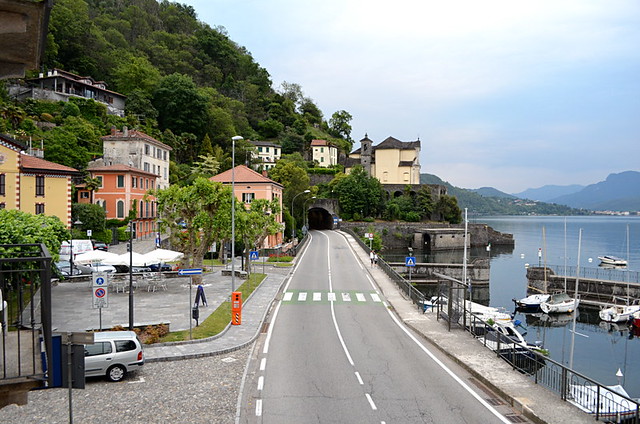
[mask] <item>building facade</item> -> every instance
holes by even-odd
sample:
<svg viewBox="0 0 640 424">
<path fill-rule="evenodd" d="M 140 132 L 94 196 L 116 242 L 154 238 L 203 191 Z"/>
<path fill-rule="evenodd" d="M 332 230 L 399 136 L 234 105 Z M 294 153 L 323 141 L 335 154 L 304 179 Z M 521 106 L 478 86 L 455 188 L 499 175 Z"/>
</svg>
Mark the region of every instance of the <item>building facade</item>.
<svg viewBox="0 0 640 424">
<path fill-rule="evenodd" d="M 375 177 L 383 184 L 403 184 L 415 185 L 420 184 L 420 165 L 419 161 L 420 149 L 420 140 L 409 142 L 403 142 L 392 137 L 389 137 L 374 147 L 372 141 L 366 136 L 360 141 L 361 147 L 350 154 L 346 161 L 345 172 L 349 173 L 352 167 L 356 165 L 362 165 L 369 175 Z"/>
<path fill-rule="evenodd" d="M 72 221 L 71 212 L 71 177 L 80 176 L 80 172 L 75 169 L 22 153 L 27 148 L 19 142 L 5 135 L 0 135 L 0 209 L 14 209 L 33 214 L 44 214 L 50 216 L 56 216 L 65 224 L 70 227 Z"/>
<path fill-rule="evenodd" d="M 100 205 L 105 211 L 106 219 L 124 219 L 130 216 L 131 211 L 135 210 L 133 222 L 135 227 L 135 237 L 142 237 L 154 234 L 157 229 L 157 205 L 156 198 L 146 192 L 157 188 L 158 175 L 146 172 L 136 168 L 124 165 L 111 165 L 109 166 L 96 166 L 88 169 L 91 178 L 96 178 L 102 183 L 98 189 L 92 192 L 83 187 L 78 187 L 78 203 L 94 203 Z"/>
<path fill-rule="evenodd" d="M 338 149 L 333 145 L 325 140 L 313 139 L 310 144 L 312 156 L 312 160 L 317 163 L 317 166 L 322 167 L 330 167 L 338 164 Z"/>
<path fill-rule="evenodd" d="M 255 150 L 252 153 L 252 159 L 260 162 L 254 164 L 254 169 L 261 171 L 263 170 L 267 171 L 275 167 L 276 162 L 281 158 L 282 149 L 280 145 L 274 143 L 263 141 L 248 141 L 255 146 Z"/>
<path fill-rule="evenodd" d="M 130 130 L 125 126 L 122 131 L 118 131 L 113 127 L 110 135 L 102 137 L 103 143 L 103 158 L 93 161 L 90 167 L 99 166 L 124 165 L 153 174 L 158 177 L 156 187 L 162 189 L 169 187 L 169 168 L 171 147 L 138 130 Z"/>
<path fill-rule="evenodd" d="M 242 202 L 247 208 L 254 199 L 264 199 L 270 201 L 276 199 L 280 207 L 280 211 L 276 217 L 276 222 L 283 224 L 283 207 L 282 203 L 283 187 L 282 185 L 251 169 L 243 165 L 239 165 L 234 168 L 234 191 L 237 201 Z M 280 231 L 274 235 L 271 235 L 266 238 L 262 246 L 257 246 L 260 248 L 273 248 L 283 244 L 283 233 Z M 232 170 L 228 170 L 210 178 L 213 181 L 228 184 L 232 184 Z"/>
</svg>

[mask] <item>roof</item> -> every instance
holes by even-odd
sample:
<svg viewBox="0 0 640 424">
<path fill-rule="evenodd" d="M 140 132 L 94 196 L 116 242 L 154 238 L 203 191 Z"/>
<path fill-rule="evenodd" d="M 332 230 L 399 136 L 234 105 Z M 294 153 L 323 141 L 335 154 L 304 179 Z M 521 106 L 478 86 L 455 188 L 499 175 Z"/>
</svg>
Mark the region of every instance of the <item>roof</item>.
<svg viewBox="0 0 640 424">
<path fill-rule="evenodd" d="M 249 140 L 250 143 L 256 146 L 263 146 L 276 147 L 280 148 L 281 146 L 281 145 L 266 141 L 261 141 Z"/>
<path fill-rule="evenodd" d="M 250 183 L 273 184 L 282 187 L 282 185 L 243 165 L 239 165 L 234 168 L 234 174 L 233 178 L 235 183 Z M 232 170 L 230 169 L 210 178 L 211 181 L 225 183 L 232 183 Z"/>
<path fill-rule="evenodd" d="M 326 141 L 328 140 L 315 139 L 313 140 L 312 140 L 310 145 L 313 146 L 326 146 L 331 144 Z"/>
<path fill-rule="evenodd" d="M 16 151 L 20 151 L 28 149 L 27 148 L 27 146 L 23 144 L 23 143 L 19 141 L 14 139 L 8 135 L 4 134 L 0 134 L 0 145 L 4 145 L 4 146 Z"/>
<path fill-rule="evenodd" d="M 112 131 L 112 134 L 107 135 L 100 138 L 104 141 L 123 141 L 138 139 L 144 140 L 155 144 L 161 146 L 161 147 L 170 151 L 174 149 L 169 146 L 141 131 L 136 130 L 132 130 L 118 131 Z"/>
<path fill-rule="evenodd" d="M 420 140 L 409 142 L 403 142 L 394 138 L 390 136 L 386 139 L 376 146 L 373 146 L 373 150 L 380 149 L 397 149 L 406 150 L 411 149 L 420 148 Z"/>
<path fill-rule="evenodd" d="M 113 165 L 109 165 L 92 167 L 86 170 L 92 173 L 97 172 L 120 172 L 141 174 L 146 176 L 159 177 L 158 175 L 153 173 L 141 170 L 141 169 L 126 165 L 118 164 Z"/>
<path fill-rule="evenodd" d="M 80 175 L 79 171 L 73 168 L 28 155 L 21 152 L 21 157 L 20 161 L 22 169 L 26 171 L 61 174 L 72 175 Z"/>
<path fill-rule="evenodd" d="M 413 166 L 414 162 L 415 161 L 400 161 L 399 164 L 400 167 L 409 167 Z"/>
<path fill-rule="evenodd" d="M 83 85 L 114 94 L 123 98 L 128 97 L 123 94 L 107 89 L 107 85 L 105 81 L 96 81 L 92 76 L 81 76 L 55 67 L 54 69 L 36 78 L 27 79 L 27 81 L 32 82 L 49 79 L 60 78 L 72 81 L 72 82 Z"/>
</svg>

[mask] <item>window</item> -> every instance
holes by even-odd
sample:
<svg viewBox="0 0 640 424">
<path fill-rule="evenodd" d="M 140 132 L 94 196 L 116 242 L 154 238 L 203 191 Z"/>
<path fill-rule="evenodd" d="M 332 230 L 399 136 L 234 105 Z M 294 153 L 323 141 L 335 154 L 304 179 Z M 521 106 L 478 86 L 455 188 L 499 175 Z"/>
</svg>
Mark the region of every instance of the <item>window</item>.
<svg viewBox="0 0 640 424">
<path fill-rule="evenodd" d="M 116 204 L 116 208 L 117 210 L 116 214 L 117 218 L 124 218 L 124 201 L 120 200 L 118 200 Z"/>
<path fill-rule="evenodd" d="M 125 184 L 125 180 L 124 175 L 117 175 L 117 187 L 120 188 L 124 188 Z"/>
<path fill-rule="evenodd" d="M 145 144 L 144 147 L 144 153 L 145 155 L 149 155 L 150 153 L 150 146 L 147 144 Z"/>
<path fill-rule="evenodd" d="M 155 181 L 153 180 L 151 180 L 151 189 L 154 189 Z"/>
<path fill-rule="evenodd" d="M 6 194 L 6 175 L 4 174 L 0 174 L 0 194 L 1 196 L 5 196 Z"/>
<path fill-rule="evenodd" d="M 324 153 L 324 147 L 320 147 L 320 153 Z"/>
<path fill-rule="evenodd" d="M 149 189 L 149 179 L 145 179 L 146 189 Z"/>
<path fill-rule="evenodd" d="M 165 160 L 166 162 L 167 158 L 167 151 L 163 151 L 163 160 Z"/>
<path fill-rule="evenodd" d="M 85 199 L 89 198 L 89 192 L 87 191 L 81 191 L 80 193 L 80 197 L 81 199 Z"/>
<path fill-rule="evenodd" d="M 38 196 L 44 196 L 45 194 L 45 177 L 43 176 L 36 176 L 36 185 L 35 189 L 36 189 L 35 195 Z"/>
<path fill-rule="evenodd" d="M 132 184 L 132 188 L 137 188 L 137 177 L 133 176 L 132 176 L 131 180 Z"/>
<path fill-rule="evenodd" d="M 266 147 L 265 152 L 268 153 L 269 153 L 269 147 Z"/>
<path fill-rule="evenodd" d="M 153 170 L 154 175 L 156 172 L 156 166 L 157 165 L 153 164 L 153 169 L 152 167 Z"/>
<path fill-rule="evenodd" d="M 262 153 L 262 148 L 260 145 L 258 148 L 258 152 L 261 153 Z"/>
<path fill-rule="evenodd" d="M 409 174 L 408 172 L 404 172 L 404 181 L 409 181 Z"/>
<path fill-rule="evenodd" d="M 242 196 L 242 201 L 245 203 L 251 203 L 254 198 L 255 198 L 255 194 L 253 193 L 243 193 Z"/>
<path fill-rule="evenodd" d="M 36 215 L 45 213 L 45 204 L 43 203 L 36 203 L 35 206 L 35 213 Z"/>
<path fill-rule="evenodd" d="M 150 217 L 150 202 L 145 202 L 145 215 L 146 217 Z"/>
<path fill-rule="evenodd" d="M 147 172 L 151 171 L 150 170 L 150 164 L 146 162 L 145 162 L 143 166 L 143 170 Z"/>
<path fill-rule="evenodd" d="M 163 168 L 164 174 L 164 179 L 168 179 L 167 171 L 167 167 L 165 167 Z"/>
<path fill-rule="evenodd" d="M 6 204 L 3 202 L 1 203 L 0 204 L 0 210 L 4 209 L 6 208 Z"/>
<path fill-rule="evenodd" d="M 103 177 L 101 176 L 96 176 L 95 178 L 99 180 L 99 188 L 103 188 Z"/>
<path fill-rule="evenodd" d="M 324 156 L 322 156 L 321 155 L 320 160 L 321 163 L 324 162 Z"/>
<path fill-rule="evenodd" d="M 110 354 L 112 351 L 112 347 L 110 342 L 97 342 L 97 343 L 85 345 L 84 349 L 85 351 L 85 356 L 94 356 L 106 354 Z"/>
</svg>

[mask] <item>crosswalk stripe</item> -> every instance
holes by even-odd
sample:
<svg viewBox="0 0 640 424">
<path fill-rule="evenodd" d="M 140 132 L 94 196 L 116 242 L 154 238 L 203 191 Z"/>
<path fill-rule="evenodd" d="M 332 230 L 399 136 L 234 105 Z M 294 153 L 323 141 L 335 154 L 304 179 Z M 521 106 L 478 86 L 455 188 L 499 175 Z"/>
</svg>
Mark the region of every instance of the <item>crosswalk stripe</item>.
<svg viewBox="0 0 640 424">
<path fill-rule="evenodd" d="M 347 291 L 345 292 L 299 291 L 288 291 L 283 294 L 283 302 L 295 302 L 304 303 L 309 301 L 318 302 L 323 302 L 324 299 L 326 302 L 350 302 L 365 303 L 370 302 L 379 303 L 383 301 L 380 295 L 374 292 L 368 293 Z M 367 293 L 372 298 L 368 299 Z M 326 300 L 324 298 L 324 293 L 326 293 Z"/>
<path fill-rule="evenodd" d="M 335 292 L 329 292 L 328 295 L 328 301 L 333 302 L 335 302 L 337 300 Z"/>
<path fill-rule="evenodd" d="M 307 297 L 307 292 L 299 292 L 298 295 L 298 301 L 302 302 L 306 301 Z"/>
<path fill-rule="evenodd" d="M 313 295 L 313 301 L 321 301 L 322 299 L 322 293 L 318 292 L 314 292 Z"/>
<path fill-rule="evenodd" d="M 286 292 L 284 295 L 283 300 L 286 302 L 291 301 L 291 300 L 293 296 L 293 292 Z"/>
<path fill-rule="evenodd" d="M 347 293 L 343 292 L 342 294 L 341 292 L 342 298 L 342 300 L 345 302 L 350 302 L 351 300 L 351 298 L 350 293 Z"/>
<path fill-rule="evenodd" d="M 370 295 L 373 301 L 376 302 L 381 302 L 381 300 L 378 294 L 376 293 L 371 293 Z"/>
<path fill-rule="evenodd" d="M 366 298 L 365 298 L 364 294 L 360 293 L 356 293 L 356 297 L 358 302 L 366 302 Z"/>
</svg>

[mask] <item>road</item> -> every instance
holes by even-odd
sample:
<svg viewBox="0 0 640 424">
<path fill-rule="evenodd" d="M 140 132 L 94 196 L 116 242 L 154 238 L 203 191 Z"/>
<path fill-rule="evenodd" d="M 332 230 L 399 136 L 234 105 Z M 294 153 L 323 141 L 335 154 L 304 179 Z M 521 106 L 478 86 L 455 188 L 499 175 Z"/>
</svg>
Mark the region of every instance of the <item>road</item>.
<svg viewBox="0 0 640 424">
<path fill-rule="evenodd" d="M 360 263 L 343 236 L 335 232 L 313 231 L 307 247 L 299 258 L 296 267 L 272 318 L 270 327 L 253 352 L 242 392 L 238 422 L 247 423 L 488 423 L 510 422 L 502 414 L 513 412 L 504 407 L 501 412 L 484 400 L 486 396 L 469 383 L 472 379 L 460 368 L 451 363 L 408 330 L 389 309 L 367 272 L 369 265 Z"/>
</svg>

